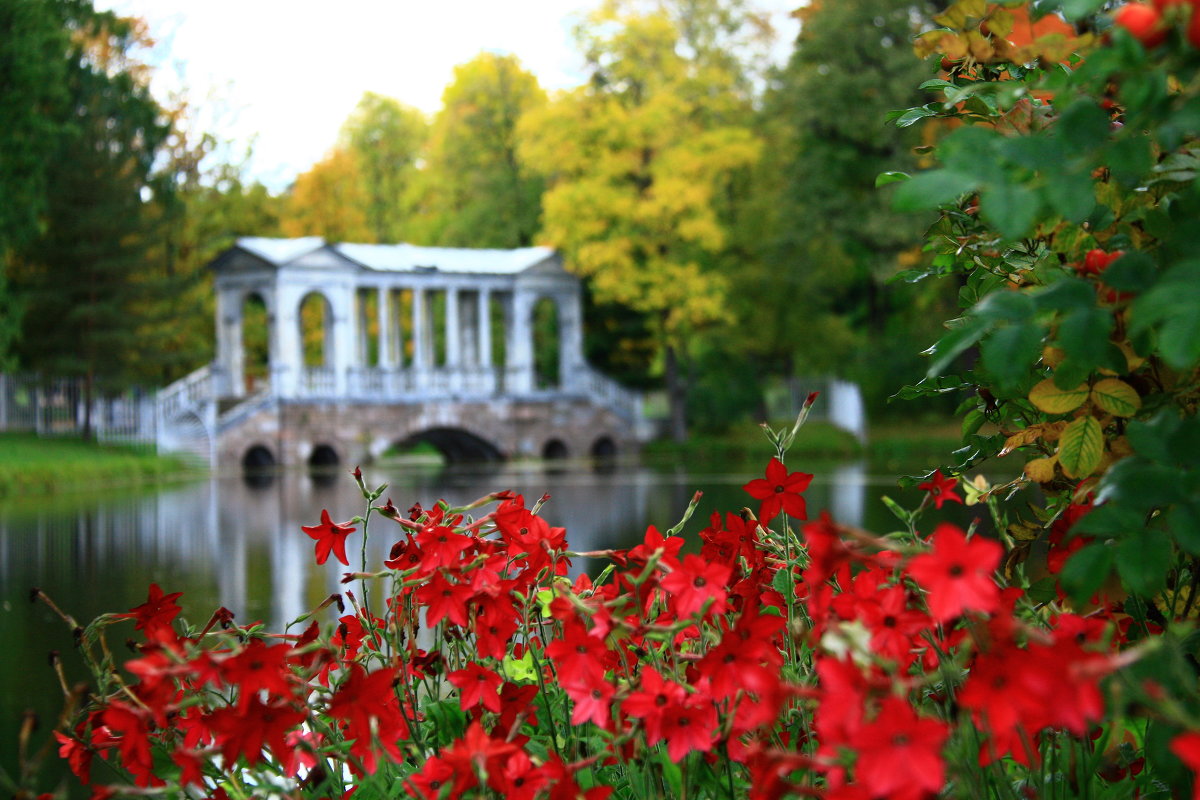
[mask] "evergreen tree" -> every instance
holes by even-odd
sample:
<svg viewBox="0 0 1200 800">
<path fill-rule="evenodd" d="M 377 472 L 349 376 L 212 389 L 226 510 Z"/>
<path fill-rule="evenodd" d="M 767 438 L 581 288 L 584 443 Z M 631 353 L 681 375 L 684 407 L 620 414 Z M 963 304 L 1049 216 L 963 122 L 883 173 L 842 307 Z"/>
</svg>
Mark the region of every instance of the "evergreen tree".
<svg viewBox="0 0 1200 800">
<path fill-rule="evenodd" d="M 23 295 L 26 311 L 18 353 L 26 367 L 57 375 L 83 377 L 87 404 L 98 390 L 123 387 L 131 381 L 130 354 L 153 344 L 139 341 L 137 309 L 146 289 L 142 277 L 153 233 L 146 209 L 155 192 L 152 168 L 168 130 L 160 109 L 148 92 L 144 76 L 128 57 L 137 31 L 130 23 L 82 4 L 61 5 L 63 25 L 75 31 L 67 57 L 67 102 L 62 111 L 70 123 L 46 166 L 45 231 L 14 259 L 14 285 Z M 84 424 L 84 436 L 90 435 L 90 418 Z"/>
</svg>

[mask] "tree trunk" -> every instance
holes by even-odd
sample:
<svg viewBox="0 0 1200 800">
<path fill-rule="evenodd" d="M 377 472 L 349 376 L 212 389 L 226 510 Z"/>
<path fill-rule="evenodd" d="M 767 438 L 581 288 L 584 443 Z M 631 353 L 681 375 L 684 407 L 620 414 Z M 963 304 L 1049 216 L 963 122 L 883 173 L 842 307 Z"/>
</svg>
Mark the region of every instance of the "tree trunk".
<svg viewBox="0 0 1200 800">
<path fill-rule="evenodd" d="M 665 361 L 664 370 L 669 412 L 669 431 L 673 441 L 681 443 L 686 441 L 688 436 L 686 410 L 686 387 L 680 372 L 675 348 L 668 343 L 665 347 Z"/>
</svg>

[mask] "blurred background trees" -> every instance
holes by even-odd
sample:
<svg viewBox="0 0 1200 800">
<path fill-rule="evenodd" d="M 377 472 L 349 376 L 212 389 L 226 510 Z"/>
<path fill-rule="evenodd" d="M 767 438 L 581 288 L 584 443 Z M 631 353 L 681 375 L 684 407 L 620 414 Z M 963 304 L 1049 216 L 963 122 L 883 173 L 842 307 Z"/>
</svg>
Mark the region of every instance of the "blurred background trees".
<svg viewBox="0 0 1200 800">
<path fill-rule="evenodd" d="M 0 207 L 0 367 L 96 376 L 107 386 L 162 385 L 211 359 L 213 301 L 204 265 L 240 235 L 322 236 L 330 240 L 477 247 L 557 246 L 585 282 L 588 356 L 597 366 L 639 388 L 665 388 L 675 436 L 765 417 L 771 392 L 799 375 L 836 374 L 862 383 L 873 416 L 887 413 L 886 396 L 922 373 L 916 354 L 938 336 L 930 327 L 948 305 L 938 290 L 887 283 L 903 270 L 923 263 L 919 222 L 892 211 L 873 185 L 878 173 L 915 167 L 921 142 L 911 130 L 886 123 L 888 111 L 921 104 L 913 89 L 931 70 L 912 55 L 911 40 L 929 12 L 924 0 L 813 0 L 797 11 L 803 26 L 785 66 L 768 67 L 769 28 L 748 0 L 605 0 L 578 26 L 577 41 L 588 75 L 585 85 L 549 97 L 515 55 L 484 53 L 458 68 L 432 118 L 394 99 L 367 93 L 347 120 L 333 149 L 278 196 L 250 179 L 214 133 L 195 130 L 193 107 L 182 97 L 155 99 L 139 54 L 151 40 L 142 23 L 96 12 L 87 0 L 0 0 L 0 28 L 11 32 L 0 44 L 0 194 L 13 200 Z"/>
</svg>

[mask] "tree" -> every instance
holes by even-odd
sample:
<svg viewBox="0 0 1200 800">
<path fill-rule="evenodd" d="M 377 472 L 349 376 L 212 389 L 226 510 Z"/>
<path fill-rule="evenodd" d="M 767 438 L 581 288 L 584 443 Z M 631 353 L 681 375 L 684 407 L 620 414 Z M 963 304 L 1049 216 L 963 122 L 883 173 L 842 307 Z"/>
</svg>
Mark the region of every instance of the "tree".
<svg viewBox="0 0 1200 800">
<path fill-rule="evenodd" d="M 67 60 L 67 104 L 60 111 L 69 124 L 46 167 L 45 231 L 14 259 L 14 285 L 22 294 L 27 308 L 19 350 L 23 363 L 58 375 L 83 377 L 87 402 L 98 388 L 121 387 L 129 382 L 128 355 L 138 349 L 136 309 L 145 288 L 139 277 L 152 236 L 145 199 L 154 195 L 153 167 L 168 131 L 159 107 L 148 92 L 146 73 L 130 54 L 142 32 L 134 22 L 94 11 L 88 3 L 59 6 L 63 26 L 75 30 Z M 90 420 L 85 420 L 84 435 L 90 435 Z"/>
<path fill-rule="evenodd" d="M 361 183 L 366 221 L 374 242 L 392 243 L 404 240 L 411 213 L 409 205 L 419 160 L 428 135 L 428 123 L 421 111 L 384 96 L 367 91 L 341 128 L 339 147 L 354 155 Z"/>
<path fill-rule="evenodd" d="M 518 160 L 517 122 L 524 113 L 544 105 L 547 97 L 534 76 L 522 68 L 516 56 L 482 53 L 473 60 L 455 68 L 455 78 L 442 95 L 443 106 L 433 122 L 427 160 L 421 177 L 418 217 L 414 222 L 414 240 L 445 246 L 508 248 L 530 246 L 539 228 L 540 198 L 545 185 L 537 174 Z"/>
<path fill-rule="evenodd" d="M 377 241 L 369 224 L 368 210 L 369 200 L 365 187 L 362 166 L 356 154 L 346 148 L 336 148 L 325 158 L 297 177 L 285 204 L 280 224 L 285 236 L 321 236 L 331 241 L 368 243 Z"/>
<path fill-rule="evenodd" d="M 869 362 L 853 376 L 886 390 L 903 381 L 895 374 L 899 364 L 913 369 L 912 342 L 926 320 L 941 319 L 933 314 L 906 314 L 908 309 L 938 300 L 899 288 L 884 291 L 883 283 L 919 254 L 918 220 L 889 208 L 885 195 L 874 188 L 879 173 L 912 168 L 917 162 L 912 149 L 922 143 L 916 130 L 886 125 L 887 112 L 918 103 L 922 95 L 914 89 L 927 75 L 927 67 L 913 57 L 909 44 L 929 12 L 927 3 L 911 0 L 841 0 L 812 3 L 801 10 L 802 28 L 787 66 L 775 76 L 765 104 L 764 134 L 771 140 L 759 177 L 764 187 L 762 215 L 767 221 L 748 274 L 739 316 L 755 321 L 754 334 L 740 343 L 753 362 L 789 377 L 796 372 L 853 371 L 855 362 Z M 782 282 L 786 291 L 768 292 Z M 805 314 L 795 312 L 801 297 Z M 807 346 L 821 340 L 822 348 Z"/>
<path fill-rule="evenodd" d="M 520 129 L 523 161 L 547 176 L 551 184 L 543 200 L 544 238 L 564 251 L 569 267 L 589 280 L 598 302 L 618 302 L 649 317 L 660 349 L 671 408 L 671 432 L 677 440 L 686 436 L 686 388 L 680 364 L 692 334 L 728 319 L 729 279 L 715 268 L 729 240 L 718 203 L 731 175 L 755 162 L 761 142 L 744 123 L 750 104 L 742 76 L 731 70 L 724 54 L 710 53 L 703 41 L 686 39 L 682 12 L 696 10 L 698 3 L 655 3 L 645 10 L 625 2 L 607 2 L 578 31 L 592 73 L 588 84 L 523 117 Z M 696 18 L 690 29 L 708 30 Z"/>
<path fill-rule="evenodd" d="M 22 0 L 0 0 L 0 29 L 6 32 L 0 40 L 0 121 L 0 195 L 4 200 L 0 205 L 0 370 L 11 366 L 11 346 L 20 329 L 20 303 L 8 286 L 9 261 L 14 251 L 38 235 L 46 205 L 46 169 L 65 126 L 65 119 L 53 111 L 62 107 L 66 99 L 68 37 L 56 3 L 33 3 Z"/>
</svg>

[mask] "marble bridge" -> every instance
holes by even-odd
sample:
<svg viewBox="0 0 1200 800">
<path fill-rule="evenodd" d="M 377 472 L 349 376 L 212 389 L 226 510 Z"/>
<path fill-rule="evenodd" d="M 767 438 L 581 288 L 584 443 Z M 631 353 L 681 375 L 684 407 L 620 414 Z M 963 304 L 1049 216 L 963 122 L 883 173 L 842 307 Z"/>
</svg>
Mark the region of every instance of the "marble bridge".
<svg viewBox="0 0 1200 800">
<path fill-rule="evenodd" d="M 338 244 L 313 237 L 296 239 L 243 238 L 212 262 L 216 295 L 217 360 L 157 393 L 156 426 L 159 449 L 194 452 L 214 465 L 254 467 L 367 463 L 390 449 L 428 441 L 451 461 L 608 456 L 635 449 L 645 433 L 640 396 L 589 367 L 583 358 L 581 287 L 552 249 L 477 250 L 391 245 Z"/>
</svg>

